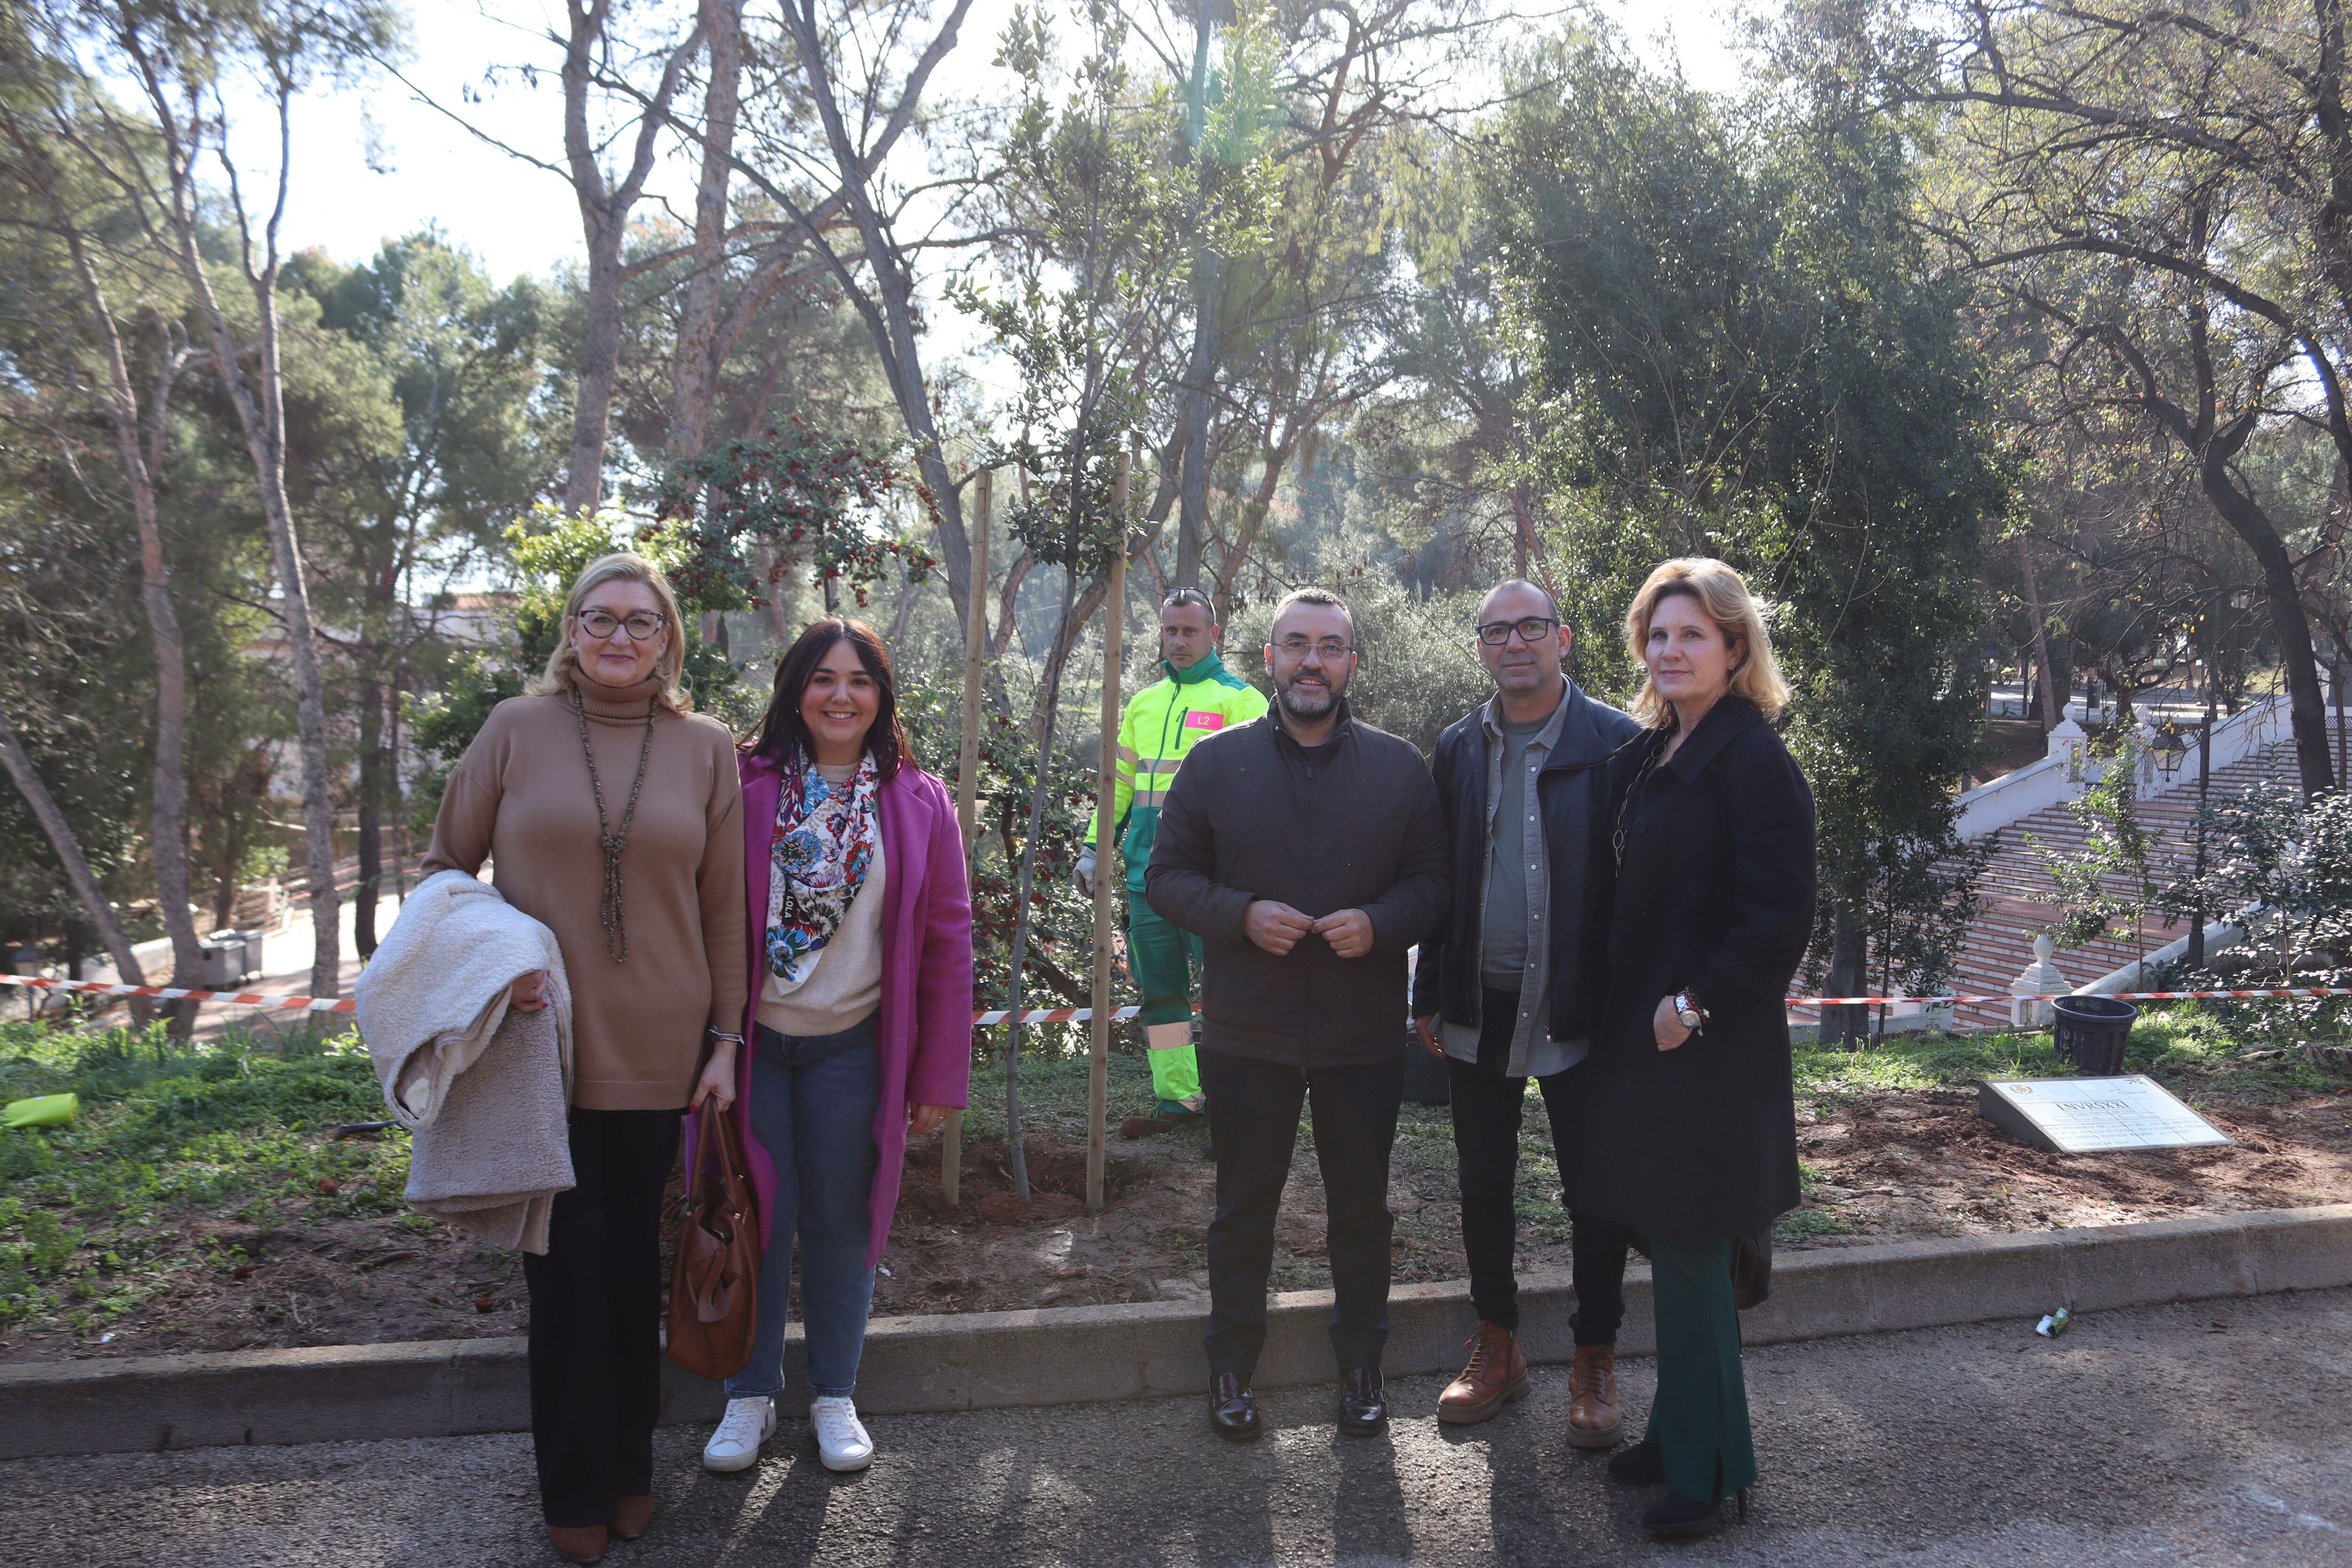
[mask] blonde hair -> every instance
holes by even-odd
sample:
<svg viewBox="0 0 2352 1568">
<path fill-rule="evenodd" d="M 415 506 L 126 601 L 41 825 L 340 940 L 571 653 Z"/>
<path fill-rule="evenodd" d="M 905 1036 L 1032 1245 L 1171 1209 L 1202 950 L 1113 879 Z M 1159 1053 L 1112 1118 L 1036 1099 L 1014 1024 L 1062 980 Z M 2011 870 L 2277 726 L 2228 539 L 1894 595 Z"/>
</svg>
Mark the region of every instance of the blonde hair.
<svg viewBox="0 0 2352 1568">
<path fill-rule="evenodd" d="M 1693 597 L 1728 643 L 1739 650 L 1739 660 L 1729 677 L 1728 690 L 1752 703 L 1769 718 L 1776 716 L 1788 703 L 1790 690 L 1779 669 L 1760 605 L 1738 573 L 1718 559 L 1685 556 L 1666 561 L 1654 569 L 1635 595 L 1625 618 L 1627 647 L 1633 663 L 1645 668 L 1644 650 L 1651 622 L 1661 601 L 1676 594 Z M 1630 708 L 1633 717 L 1651 728 L 1664 728 L 1674 721 L 1674 710 L 1646 676 Z"/>
<path fill-rule="evenodd" d="M 686 633 L 677 596 L 664 574 L 654 563 L 631 552 L 608 554 L 589 563 L 572 585 L 564 605 L 560 637 L 542 672 L 526 684 L 526 693 L 534 696 L 562 695 L 578 665 L 572 637 L 573 623 L 590 592 L 614 580 L 640 583 L 649 588 L 659 602 L 667 627 L 667 644 L 655 667 L 664 684 L 656 698 L 662 708 L 681 713 L 692 711 L 694 702 L 681 682 Z"/>
</svg>

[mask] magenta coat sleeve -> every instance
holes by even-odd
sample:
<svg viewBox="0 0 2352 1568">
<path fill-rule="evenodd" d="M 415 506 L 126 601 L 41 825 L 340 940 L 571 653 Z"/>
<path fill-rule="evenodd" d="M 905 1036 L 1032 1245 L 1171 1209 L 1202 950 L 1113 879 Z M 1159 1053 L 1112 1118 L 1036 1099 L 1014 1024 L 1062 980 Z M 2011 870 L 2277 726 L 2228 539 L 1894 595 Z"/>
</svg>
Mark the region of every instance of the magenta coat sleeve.
<svg viewBox="0 0 2352 1568">
<path fill-rule="evenodd" d="M 908 1103 L 961 1108 L 968 1102 L 974 988 L 972 927 L 966 858 L 951 800 L 935 781 L 924 906 L 917 914 L 922 940 L 917 979 L 917 1027 L 906 1097 Z"/>
</svg>

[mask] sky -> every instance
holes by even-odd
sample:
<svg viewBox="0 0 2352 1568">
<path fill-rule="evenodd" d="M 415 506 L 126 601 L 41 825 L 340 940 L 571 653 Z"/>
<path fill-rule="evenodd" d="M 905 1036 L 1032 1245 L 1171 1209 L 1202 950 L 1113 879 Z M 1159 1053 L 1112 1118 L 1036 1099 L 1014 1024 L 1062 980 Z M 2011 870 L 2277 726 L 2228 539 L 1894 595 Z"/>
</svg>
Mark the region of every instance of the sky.
<svg viewBox="0 0 2352 1568">
<path fill-rule="evenodd" d="M 382 243 L 431 225 L 477 254 L 496 279 L 541 272 L 583 257 L 579 214 L 567 181 L 484 142 L 444 110 L 456 111 L 480 131 L 529 155 L 560 163 L 562 98 L 554 70 L 562 57 L 547 36 L 562 23 L 561 0 L 409 0 L 413 48 L 401 80 L 379 78 L 355 89 L 312 95 L 299 104 L 293 145 L 294 171 L 285 235 L 290 248 L 321 247 L 341 261 L 362 261 Z M 1677 56 L 1694 86 L 1727 91 L 1739 83 L 1727 0 L 1598 0 L 1653 59 Z M 984 65 L 1007 7 L 1005 0 L 977 0 L 959 48 Z M 691 172 L 681 164 L 658 170 L 652 188 L 690 217 Z M 954 87 L 969 91 L 970 75 L 942 73 Z M 522 67 L 538 67 L 535 83 L 524 79 Z"/>
</svg>

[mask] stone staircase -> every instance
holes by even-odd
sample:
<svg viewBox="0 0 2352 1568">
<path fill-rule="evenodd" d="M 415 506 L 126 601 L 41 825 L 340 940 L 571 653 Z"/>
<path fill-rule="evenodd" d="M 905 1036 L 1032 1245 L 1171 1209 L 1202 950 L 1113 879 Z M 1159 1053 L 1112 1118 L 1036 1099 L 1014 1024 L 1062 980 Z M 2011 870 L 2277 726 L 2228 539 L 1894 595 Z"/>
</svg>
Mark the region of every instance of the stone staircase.
<svg viewBox="0 0 2352 1568">
<path fill-rule="evenodd" d="M 2058 920 L 2054 888 L 2042 866 L 2042 849 L 2078 849 L 2083 836 L 2069 805 L 2045 808 L 1990 835 L 1991 852 L 1979 884 L 1979 913 L 1966 940 L 1950 991 L 1960 994 L 2005 994 L 2015 977 L 2033 961 L 2032 942 Z M 2073 986 L 2087 984 L 2186 934 L 2187 923 L 2151 910 L 2137 934 L 2116 927 L 2082 947 L 2058 952 L 2053 960 Z M 2198 793 L 2193 773 L 2186 773 L 2169 788 L 2137 803 L 2137 816 L 2153 838 L 2154 864 L 2184 874 L 2192 862 Z M 2264 780 L 2295 780 L 2292 739 L 2284 738 L 2213 773 L 2210 788 L 2216 799 Z M 1958 1007 L 1955 1022 L 1962 1028 L 1999 1026 L 2009 1019 L 2005 1004 L 1975 1004 Z M 2109 884 L 2123 892 L 2121 878 Z"/>
</svg>

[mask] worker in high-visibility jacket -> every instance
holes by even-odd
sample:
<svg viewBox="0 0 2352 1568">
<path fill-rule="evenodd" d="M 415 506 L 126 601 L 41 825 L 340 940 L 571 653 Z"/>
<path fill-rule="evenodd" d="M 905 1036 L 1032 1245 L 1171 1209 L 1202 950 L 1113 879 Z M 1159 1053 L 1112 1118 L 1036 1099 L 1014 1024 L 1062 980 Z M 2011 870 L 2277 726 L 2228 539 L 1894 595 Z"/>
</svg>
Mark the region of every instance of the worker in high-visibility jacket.
<svg viewBox="0 0 2352 1568">
<path fill-rule="evenodd" d="M 1129 911 L 1129 967 L 1139 992 L 1155 1098 L 1163 1120 L 1200 1120 L 1205 1109 L 1191 1036 L 1192 983 L 1202 962 L 1200 939 L 1159 917 L 1144 897 L 1144 878 L 1169 787 L 1189 749 L 1203 737 L 1265 715 L 1266 697 L 1225 668 L 1215 650 L 1219 629 L 1211 602 L 1197 589 L 1178 588 L 1165 596 L 1159 614 L 1163 679 L 1135 695 L 1125 706 L 1114 781 L 1114 829 L 1124 861 Z M 1097 861 L 1096 823 L 1090 816 L 1073 879 L 1080 891 L 1091 897 Z"/>
</svg>

